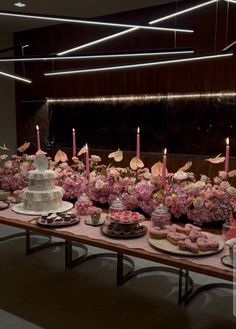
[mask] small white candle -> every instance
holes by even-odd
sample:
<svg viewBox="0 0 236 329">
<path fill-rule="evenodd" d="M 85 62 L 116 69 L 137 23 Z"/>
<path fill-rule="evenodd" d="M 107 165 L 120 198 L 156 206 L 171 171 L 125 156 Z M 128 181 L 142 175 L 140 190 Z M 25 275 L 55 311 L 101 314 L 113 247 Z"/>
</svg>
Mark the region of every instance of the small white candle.
<svg viewBox="0 0 236 329">
<path fill-rule="evenodd" d="M 225 166 L 224 170 L 228 173 L 229 169 L 229 163 L 230 151 L 229 138 L 226 138 L 226 147 L 225 162 Z"/>
<path fill-rule="evenodd" d="M 36 125 L 37 140 L 37 147 L 38 151 L 41 150 L 40 137 L 40 130 L 38 125 Z"/>
<path fill-rule="evenodd" d="M 165 147 L 163 155 L 163 162 L 162 171 L 162 175 L 161 182 L 163 187 L 165 186 L 166 182 L 166 174 L 167 158 L 167 150 Z"/>
</svg>

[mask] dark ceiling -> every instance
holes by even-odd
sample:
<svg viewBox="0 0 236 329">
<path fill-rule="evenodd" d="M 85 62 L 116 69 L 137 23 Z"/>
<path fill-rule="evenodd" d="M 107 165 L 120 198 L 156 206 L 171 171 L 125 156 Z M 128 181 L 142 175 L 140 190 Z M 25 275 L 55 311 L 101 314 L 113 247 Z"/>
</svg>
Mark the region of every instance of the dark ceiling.
<svg viewBox="0 0 236 329">
<path fill-rule="evenodd" d="M 27 5 L 21 9 L 13 5 L 19 0 L 0 0 L 0 11 L 5 10 L 21 12 L 38 13 L 53 15 L 73 16 L 87 18 L 106 15 L 116 13 L 137 9 L 154 6 L 162 4 L 181 1 L 179 0 L 121 0 L 117 1 L 111 0 L 88 0 L 84 1 L 72 0 L 67 1 L 63 0 L 50 0 L 46 1 L 32 0 L 20 0 Z M 19 18 L 5 17 L 0 17 L 0 29 L 6 33 L 11 33 L 18 31 L 35 28 L 43 26 L 50 25 L 50 23 L 36 20 Z"/>
</svg>

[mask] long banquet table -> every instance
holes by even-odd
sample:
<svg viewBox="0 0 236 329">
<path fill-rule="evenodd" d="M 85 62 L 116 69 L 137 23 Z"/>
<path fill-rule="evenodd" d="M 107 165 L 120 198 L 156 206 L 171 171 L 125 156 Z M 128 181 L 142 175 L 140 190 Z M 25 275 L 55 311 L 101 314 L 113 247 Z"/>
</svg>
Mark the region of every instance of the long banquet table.
<svg viewBox="0 0 236 329">
<path fill-rule="evenodd" d="M 38 226 L 36 222 L 37 216 L 20 215 L 13 212 L 11 207 L 0 212 L 0 224 L 8 225 L 26 230 L 28 239 L 30 232 L 33 232 L 54 237 L 60 238 L 66 241 L 67 247 L 72 245 L 74 243 L 84 244 L 101 248 L 117 253 L 118 257 L 118 260 L 123 261 L 123 255 L 132 256 L 152 261 L 173 267 L 188 274 L 189 271 L 204 274 L 213 277 L 223 279 L 229 281 L 233 281 L 234 277 L 234 270 L 221 264 L 221 257 L 229 253 L 227 246 L 220 252 L 214 255 L 197 257 L 191 256 L 175 256 L 156 250 L 149 244 L 147 235 L 134 239 L 114 239 L 106 236 L 101 233 L 100 227 L 97 227 L 86 225 L 83 216 L 77 225 L 63 228 L 50 228 Z M 150 221 L 145 221 L 141 223 L 149 228 L 151 225 Z M 104 212 L 102 216 L 107 216 Z M 123 272 L 121 269 L 121 275 Z"/>
</svg>

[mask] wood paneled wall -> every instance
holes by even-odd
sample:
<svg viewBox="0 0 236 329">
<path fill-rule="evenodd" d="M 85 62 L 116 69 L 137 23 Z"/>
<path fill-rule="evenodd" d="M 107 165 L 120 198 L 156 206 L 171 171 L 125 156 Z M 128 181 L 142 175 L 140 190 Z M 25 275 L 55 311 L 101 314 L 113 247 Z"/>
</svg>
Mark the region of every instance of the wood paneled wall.
<svg viewBox="0 0 236 329">
<path fill-rule="evenodd" d="M 181 92 L 200 92 L 234 90 L 236 86 L 236 62 L 234 58 L 199 62 L 194 62 L 120 71 L 116 71 L 57 77 L 44 77 L 43 72 L 64 69 L 101 66 L 113 64 L 146 61 L 141 59 L 111 60 L 102 61 L 98 60 L 69 62 L 49 62 L 25 63 L 25 75 L 33 79 L 33 85 L 17 84 L 17 91 L 18 99 L 32 99 L 50 97 L 73 97 L 106 95 L 160 93 Z M 236 17 L 236 5 L 230 4 L 228 27 L 226 23 L 227 3 L 223 1 L 218 3 L 217 20 L 216 27 L 216 5 L 212 4 L 194 11 L 163 22 L 162 26 L 175 25 L 194 29 L 195 33 L 180 33 L 140 30 L 95 46 L 90 47 L 77 53 L 94 52 L 168 48 L 179 47 L 194 47 L 197 54 L 206 54 L 221 50 L 226 45 L 236 40 L 236 31 L 234 24 Z M 15 43 L 27 42 L 31 46 L 24 51 L 28 55 L 43 55 L 50 54 L 95 40 L 122 30 L 121 29 L 77 24 L 62 24 L 44 28 L 16 33 L 15 38 Z M 175 2 L 171 4 L 133 11 L 101 18 L 108 21 L 113 21 L 142 24 L 153 19 L 175 11 Z M 178 3 L 179 10 L 199 3 L 199 0 L 189 0 Z M 16 65 L 17 72 L 23 75 L 23 65 L 21 63 Z M 146 60 L 147 61 L 156 61 L 157 57 Z"/>
<path fill-rule="evenodd" d="M 16 64 L 16 72 L 21 75 L 25 74 L 34 81 L 31 85 L 16 82 L 17 123 L 22 122 L 22 100 L 42 100 L 48 97 L 62 98 L 73 97 L 90 97 L 108 95 L 116 95 L 170 93 L 182 93 L 232 91 L 236 90 L 236 61 L 235 56 L 231 58 L 209 61 L 175 64 L 129 70 L 56 77 L 44 77 L 43 72 L 64 69 L 103 66 L 142 61 L 156 61 L 156 58 L 133 60 L 103 60 L 64 62 L 47 62 L 25 63 L 24 68 L 22 63 Z M 236 5 L 228 4 L 224 1 L 220 1 L 217 8 L 214 4 L 164 22 L 160 26 L 174 26 L 194 29 L 195 33 L 190 34 L 138 30 L 135 32 L 80 51 L 76 54 L 99 52 L 154 49 L 180 47 L 194 47 L 197 55 L 214 53 L 236 40 L 236 30 L 234 26 L 236 15 Z M 122 29 L 75 24 L 60 24 L 58 25 L 16 33 L 14 39 L 15 45 L 26 41 L 31 46 L 25 49 L 25 55 L 44 55 L 51 54 L 107 36 Z M 170 4 L 132 11 L 100 18 L 95 18 L 116 22 L 123 22 L 141 24 L 176 11 L 176 2 Z M 184 9 L 189 6 L 199 4 L 199 0 L 188 0 L 178 3 L 178 10 Z M 18 144 L 24 141 L 21 124 L 18 124 Z M 227 22 L 227 6 L 229 6 L 228 25 Z"/>
</svg>

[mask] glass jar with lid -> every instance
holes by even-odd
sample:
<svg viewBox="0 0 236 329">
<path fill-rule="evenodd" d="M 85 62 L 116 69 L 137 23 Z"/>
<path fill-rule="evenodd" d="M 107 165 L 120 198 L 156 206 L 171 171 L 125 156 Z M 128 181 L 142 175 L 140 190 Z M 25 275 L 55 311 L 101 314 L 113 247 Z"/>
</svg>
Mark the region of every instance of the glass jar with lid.
<svg viewBox="0 0 236 329">
<path fill-rule="evenodd" d="M 80 215 L 88 215 L 89 213 L 89 209 L 92 205 L 92 202 L 88 195 L 86 193 L 82 193 L 78 198 L 75 204 L 75 209 L 77 214 Z"/>
<path fill-rule="evenodd" d="M 115 214 L 113 213 L 120 213 L 125 210 L 124 204 L 122 200 L 121 199 L 117 197 L 115 200 L 113 200 L 109 208 L 109 217 L 111 217 Z"/>
<path fill-rule="evenodd" d="M 157 226 L 163 229 L 165 225 L 170 225 L 171 223 L 171 215 L 168 209 L 162 204 L 160 204 L 160 205 L 156 207 L 154 211 L 153 211 L 151 215 L 151 219 L 153 226 Z"/>
</svg>

